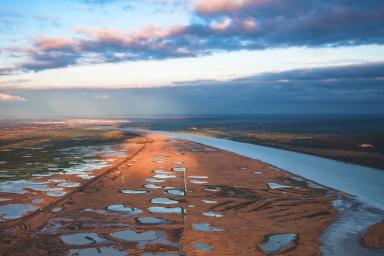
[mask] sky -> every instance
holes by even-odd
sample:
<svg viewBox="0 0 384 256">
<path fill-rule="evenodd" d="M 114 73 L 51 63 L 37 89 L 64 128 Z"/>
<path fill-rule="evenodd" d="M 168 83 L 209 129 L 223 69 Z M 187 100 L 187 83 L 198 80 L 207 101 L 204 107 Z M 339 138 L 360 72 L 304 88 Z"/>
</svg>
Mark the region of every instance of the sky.
<svg viewBox="0 0 384 256">
<path fill-rule="evenodd" d="M 15 118 L 69 116 L 187 114 L 314 113 L 384 113 L 384 4 L 382 0 L 152 0 L 0 0 L 0 118 Z"/>
</svg>

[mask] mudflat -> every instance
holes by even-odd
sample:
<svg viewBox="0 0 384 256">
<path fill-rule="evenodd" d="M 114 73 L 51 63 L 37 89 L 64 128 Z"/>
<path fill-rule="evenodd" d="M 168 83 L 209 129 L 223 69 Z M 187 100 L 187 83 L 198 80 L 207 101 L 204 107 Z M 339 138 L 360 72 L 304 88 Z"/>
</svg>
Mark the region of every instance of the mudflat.
<svg viewBox="0 0 384 256">
<path fill-rule="evenodd" d="M 124 145 L 129 149 L 124 158 L 116 159 L 113 166 L 99 170 L 95 178 L 87 181 L 79 181 L 80 186 L 68 189 L 66 195 L 57 200 L 48 200 L 39 211 L 21 218 L 0 223 L 0 255 L 7 255 L 261 255 L 282 253 L 286 255 L 320 255 L 320 235 L 336 215 L 336 211 L 329 202 L 336 196 L 325 188 L 314 186 L 302 179 L 267 164 L 224 151 L 191 142 L 158 135 L 145 135 L 126 141 Z M 75 177 L 71 180 L 68 176 L 67 182 L 76 182 Z"/>
</svg>

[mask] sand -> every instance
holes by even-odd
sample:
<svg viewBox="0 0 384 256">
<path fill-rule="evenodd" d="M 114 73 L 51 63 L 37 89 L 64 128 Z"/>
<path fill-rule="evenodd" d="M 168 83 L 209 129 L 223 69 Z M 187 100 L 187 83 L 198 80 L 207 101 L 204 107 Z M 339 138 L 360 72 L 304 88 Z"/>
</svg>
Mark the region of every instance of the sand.
<svg viewBox="0 0 384 256">
<path fill-rule="evenodd" d="M 363 244 L 368 247 L 377 249 L 382 248 L 384 248 L 384 222 L 381 222 L 374 225 L 372 225 L 364 235 L 362 238 Z"/>
<path fill-rule="evenodd" d="M 329 202 L 335 197 L 324 189 L 316 189 L 308 187 L 305 182 L 292 179 L 290 174 L 261 162 L 187 141 L 173 139 L 158 135 L 145 135 L 144 137 L 125 142 L 129 148 L 126 158 L 117 161 L 114 167 L 100 170 L 97 178 L 86 182 L 82 181 L 82 186 L 71 189 L 67 195 L 57 200 L 49 199 L 40 211 L 21 219 L 1 223 L 0 255 L 129 255 L 152 255 L 144 253 L 168 253 L 192 255 L 265 255 L 259 246 L 267 241 L 269 234 L 297 233 L 297 240 L 281 251 L 285 255 L 320 255 L 320 235 L 331 221 L 335 218 L 336 211 Z M 174 213 L 151 213 L 148 207 L 173 207 L 167 211 L 183 210 L 186 214 Z M 167 194 L 166 190 L 182 191 L 186 189 L 186 196 Z M 206 228 L 208 223 L 213 232 L 198 231 L 197 228 Z M 186 168 L 186 172 L 171 170 L 176 167 Z M 120 193 L 123 189 L 135 191 L 130 194 Z M 268 182 L 271 186 L 284 185 L 282 188 L 270 189 Z M 148 183 L 162 188 L 145 188 Z M 117 209 L 122 211 L 110 211 L 106 209 L 112 205 L 112 209 Z M 151 225 L 143 224 L 142 221 L 150 221 Z M 163 208 L 149 208 L 154 211 Z"/>
</svg>

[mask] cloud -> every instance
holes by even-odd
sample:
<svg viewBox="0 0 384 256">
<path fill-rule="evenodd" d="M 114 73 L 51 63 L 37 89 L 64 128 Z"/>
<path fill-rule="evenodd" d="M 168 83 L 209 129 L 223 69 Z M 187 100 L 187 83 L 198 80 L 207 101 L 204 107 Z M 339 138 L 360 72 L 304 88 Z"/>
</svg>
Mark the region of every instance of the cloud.
<svg viewBox="0 0 384 256">
<path fill-rule="evenodd" d="M 17 70 L 16 68 L 0 68 L 0 76 L 3 76 L 15 74 Z"/>
<path fill-rule="evenodd" d="M 120 115 L 169 115 L 244 114 L 283 113 L 384 113 L 383 63 L 370 63 L 362 65 L 354 65 L 318 68 L 314 69 L 299 69 L 282 72 L 268 73 L 225 81 L 215 81 L 203 80 L 192 82 L 179 83 L 173 86 L 148 88 L 106 89 L 73 89 L 15 90 L 11 92 L 16 95 L 25 95 L 29 100 L 24 104 L 4 104 L 0 109 L 0 117 L 48 117 L 57 118 L 63 116 L 88 116 L 101 115 L 105 116 Z M 108 97 L 114 100 L 95 101 L 95 97 L 103 99 Z"/>
<path fill-rule="evenodd" d="M 145 26 L 132 31 L 124 31 L 108 28 L 77 28 L 75 38 L 58 37 L 54 38 L 41 37 L 36 39 L 31 47 L 22 49 L 29 57 L 29 61 L 19 64 L 18 68 L 25 71 L 37 71 L 83 64 L 176 58 L 208 55 L 221 51 L 234 51 L 243 49 L 252 50 L 283 47 L 326 47 L 349 46 L 384 43 L 384 6 L 381 0 L 332 0 L 326 1 L 304 0 L 197 0 L 193 2 L 192 13 L 193 17 L 189 23 L 165 28 L 157 26 Z M 86 1 L 95 4 L 110 2 L 105 1 Z"/>
<path fill-rule="evenodd" d="M 335 103 L 346 102 L 351 103 L 350 109 L 359 112 L 358 108 L 359 104 L 378 103 L 384 103 L 384 88 L 383 84 L 384 78 L 384 62 L 354 65 L 339 66 L 305 69 L 299 69 L 280 72 L 273 72 L 267 73 L 235 79 L 223 82 L 211 81 L 199 81 L 195 83 L 198 87 L 213 86 L 232 88 L 229 93 L 233 93 L 234 97 L 227 100 L 236 100 L 236 98 L 251 99 L 260 101 L 302 103 L 309 104 L 310 102 L 317 103 Z M 328 109 L 326 106 L 322 105 L 324 109 Z M 354 107 L 352 103 L 357 103 Z M 234 95 L 243 95 L 237 97 Z"/>
<path fill-rule="evenodd" d="M 59 19 L 54 17 L 43 15 L 36 15 L 32 16 L 32 18 L 37 21 L 40 21 L 46 24 L 50 24 L 54 26 L 59 26 L 60 24 L 59 20 L 57 20 Z"/>
<path fill-rule="evenodd" d="M 26 99 L 22 97 L 15 95 L 8 94 L 4 93 L 0 93 L 0 102 L 12 102 L 25 101 Z"/>
<path fill-rule="evenodd" d="M 208 15 L 225 12 L 230 12 L 239 11 L 240 9 L 244 9 L 252 5 L 257 5 L 263 2 L 269 2 L 267 1 L 263 1 L 241 0 L 209 0 L 211 1 L 197 0 L 199 1 L 194 1 L 195 3 L 195 9 L 198 13 Z"/>
<path fill-rule="evenodd" d="M 283 80 L 286 82 L 291 81 L 291 82 L 300 81 L 335 81 L 346 80 L 353 81 L 359 80 L 359 81 L 367 79 L 370 80 L 375 80 L 379 81 L 384 80 L 384 62 L 379 62 L 377 63 L 356 64 L 354 65 L 338 66 L 307 69 L 300 69 L 281 72 L 277 72 L 261 74 L 254 77 L 259 81 L 273 81 L 277 82 Z"/>
</svg>

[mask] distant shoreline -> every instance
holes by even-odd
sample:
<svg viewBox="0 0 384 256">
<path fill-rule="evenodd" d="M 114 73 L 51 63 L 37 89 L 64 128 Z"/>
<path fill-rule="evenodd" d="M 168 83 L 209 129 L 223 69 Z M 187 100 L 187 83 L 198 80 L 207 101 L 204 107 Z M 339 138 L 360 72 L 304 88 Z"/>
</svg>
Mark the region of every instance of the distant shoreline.
<svg viewBox="0 0 384 256">
<path fill-rule="evenodd" d="M 299 148 L 288 144 L 281 144 L 264 142 L 255 142 L 254 140 L 245 138 L 240 136 L 236 137 L 237 136 L 226 136 L 218 135 L 210 133 L 201 132 L 197 130 L 196 131 L 188 130 L 180 130 L 179 132 L 187 133 L 204 136 L 218 138 L 233 140 L 234 141 L 247 143 L 257 145 L 264 146 L 296 152 L 321 157 L 338 161 L 351 164 L 355 164 L 367 167 L 375 168 L 384 171 L 384 162 L 368 163 L 367 159 L 363 159 L 355 158 L 348 160 L 339 156 L 330 154 L 326 154 L 315 148 L 311 147 L 304 148 L 304 147 Z M 332 154 L 332 151 L 327 152 Z"/>
</svg>

